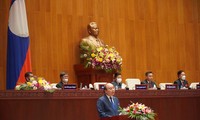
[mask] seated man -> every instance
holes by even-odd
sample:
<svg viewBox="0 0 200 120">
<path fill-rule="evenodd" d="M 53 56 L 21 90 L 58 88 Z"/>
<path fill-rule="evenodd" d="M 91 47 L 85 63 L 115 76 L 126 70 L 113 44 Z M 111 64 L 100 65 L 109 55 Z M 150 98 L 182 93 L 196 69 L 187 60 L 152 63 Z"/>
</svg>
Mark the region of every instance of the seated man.
<svg viewBox="0 0 200 120">
<path fill-rule="evenodd" d="M 118 109 L 119 107 L 119 101 L 117 97 L 114 97 L 115 92 L 115 88 L 114 88 L 113 84 L 109 83 L 107 83 L 104 88 L 104 95 L 98 99 L 97 104 L 97 108 L 99 115 L 100 118 L 106 117 L 110 117 L 119 115 Z"/>
<path fill-rule="evenodd" d="M 157 89 L 157 85 L 156 84 L 153 80 L 153 72 L 149 71 L 145 73 L 146 79 L 140 83 L 143 84 L 147 84 L 148 89 Z"/>
<path fill-rule="evenodd" d="M 64 84 L 67 84 L 68 82 L 68 74 L 64 72 L 61 72 L 60 75 L 60 82 L 55 86 L 58 88 L 62 88 Z"/>
<path fill-rule="evenodd" d="M 25 78 L 26 82 L 32 81 L 31 80 L 34 76 L 32 72 L 26 72 L 25 74 Z"/>
<path fill-rule="evenodd" d="M 177 84 L 178 89 L 187 88 L 188 88 L 188 81 L 186 80 L 186 76 L 184 71 L 183 70 L 179 70 L 177 73 L 178 78 L 175 82 L 174 80 L 174 84 Z"/>
<path fill-rule="evenodd" d="M 117 91 L 117 89 L 125 89 L 126 85 L 123 83 L 122 82 L 122 78 L 121 73 L 115 73 L 114 75 L 114 79 L 112 83 Z"/>
</svg>

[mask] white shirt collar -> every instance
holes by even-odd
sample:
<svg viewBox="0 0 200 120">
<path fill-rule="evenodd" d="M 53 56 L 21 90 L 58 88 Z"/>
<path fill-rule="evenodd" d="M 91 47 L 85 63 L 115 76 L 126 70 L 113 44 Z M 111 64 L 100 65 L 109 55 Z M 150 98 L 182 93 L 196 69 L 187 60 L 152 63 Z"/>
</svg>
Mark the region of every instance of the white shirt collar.
<svg viewBox="0 0 200 120">
<path fill-rule="evenodd" d="M 110 96 L 106 94 L 106 95 L 110 102 L 111 102 L 110 97 L 111 97 L 113 102 L 114 102 L 113 97 L 114 96 Z"/>
</svg>

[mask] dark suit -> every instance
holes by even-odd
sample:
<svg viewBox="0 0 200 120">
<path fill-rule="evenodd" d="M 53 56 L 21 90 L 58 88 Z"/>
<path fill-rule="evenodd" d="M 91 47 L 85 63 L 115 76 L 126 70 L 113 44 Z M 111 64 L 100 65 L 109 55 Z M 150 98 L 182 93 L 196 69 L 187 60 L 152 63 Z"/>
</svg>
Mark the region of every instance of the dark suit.
<svg viewBox="0 0 200 120">
<path fill-rule="evenodd" d="M 178 89 L 182 88 L 183 87 L 189 88 L 188 87 L 188 81 L 186 80 L 183 81 L 183 84 L 179 78 L 178 80 L 174 81 L 174 84 L 177 84 Z"/>
<path fill-rule="evenodd" d="M 115 81 L 112 82 L 112 83 L 116 89 L 116 86 L 121 89 L 122 85 L 122 83 L 118 83 Z"/>
<path fill-rule="evenodd" d="M 119 102 L 118 98 L 113 96 L 114 106 L 114 108 L 113 108 L 111 103 L 107 96 L 105 95 L 104 95 L 98 99 L 97 104 L 97 110 L 99 114 L 100 119 L 101 118 L 106 117 L 110 117 L 119 115 L 118 109 L 119 107 Z"/>
<path fill-rule="evenodd" d="M 156 88 L 157 87 L 156 83 L 152 81 L 148 82 L 148 80 L 145 80 L 140 83 L 142 84 L 146 84 L 148 88 L 153 88 L 155 84 Z"/>
<path fill-rule="evenodd" d="M 62 88 L 63 87 L 63 83 L 61 82 L 60 82 L 55 86 L 58 88 Z"/>
</svg>

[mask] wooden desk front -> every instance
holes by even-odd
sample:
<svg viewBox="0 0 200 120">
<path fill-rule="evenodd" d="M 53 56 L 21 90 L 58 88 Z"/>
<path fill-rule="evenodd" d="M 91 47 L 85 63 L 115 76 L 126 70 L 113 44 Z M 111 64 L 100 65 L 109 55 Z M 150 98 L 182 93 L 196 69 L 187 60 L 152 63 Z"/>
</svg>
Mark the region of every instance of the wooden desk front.
<svg viewBox="0 0 200 120">
<path fill-rule="evenodd" d="M 103 91 L 81 90 L 60 90 L 62 91 L 57 91 L 53 94 L 42 91 L 0 91 L 0 120 L 99 120 L 98 114 L 96 108 L 96 102 L 99 96 L 103 95 Z M 157 119 L 162 120 L 199 120 L 200 96 L 200 90 L 170 90 L 166 91 L 158 90 L 147 90 L 129 91 L 121 90 L 116 92 L 116 96 L 119 98 L 121 107 L 126 107 L 131 101 L 136 102 L 143 103 L 155 110 L 158 115 Z"/>
</svg>

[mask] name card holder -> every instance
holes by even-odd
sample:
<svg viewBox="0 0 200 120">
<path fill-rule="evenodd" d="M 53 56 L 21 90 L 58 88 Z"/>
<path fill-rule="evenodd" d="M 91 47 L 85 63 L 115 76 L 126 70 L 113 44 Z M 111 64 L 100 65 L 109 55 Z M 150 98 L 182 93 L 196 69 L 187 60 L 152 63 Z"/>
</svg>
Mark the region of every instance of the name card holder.
<svg viewBox="0 0 200 120">
<path fill-rule="evenodd" d="M 105 84 L 100 84 L 98 85 L 99 89 L 100 90 L 104 90 Z"/>
<path fill-rule="evenodd" d="M 147 90 L 147 85 L 146 84 L 143 84 L 139 85 L 135 85 L 135 90 Z"/>
<path fill-rule="evenodd" d="M 200 90 L 200 84 L 197 84 L 196 86 L 197 87 L 195 88 Z"/>
<path fill-rule="evenodd" d="M 63 89 L 66 90 L 73 90 L 77 89 L 77 85 L 75 84 L 65 84 L 64 86 L 63 84 Z"/>
<path fill-rule="evenodd" d="M 177 89 L 177 85 L 175 84 L 166 84 L 166 85 L 165 89 L 168 90 L 176 90 Z"/>
</svg>

